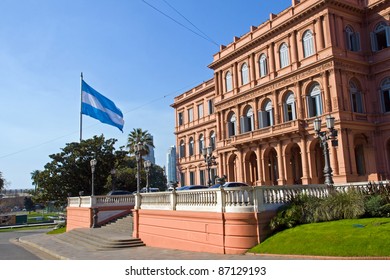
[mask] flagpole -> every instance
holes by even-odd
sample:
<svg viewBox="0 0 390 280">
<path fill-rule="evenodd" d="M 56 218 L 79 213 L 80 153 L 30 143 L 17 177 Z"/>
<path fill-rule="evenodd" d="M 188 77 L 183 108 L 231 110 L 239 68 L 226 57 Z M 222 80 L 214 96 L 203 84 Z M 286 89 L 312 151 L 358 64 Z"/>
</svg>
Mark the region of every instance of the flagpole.
<svg viewBox="0 0 390 280">
<path fill-rule="evenodd" d="M 81 109 L 82 103 L 82 85 L 83 77 L 83 73 L 81 72 L 80 90 L 80 144 L 82 140 L 82 107 Z"/>
</svg>

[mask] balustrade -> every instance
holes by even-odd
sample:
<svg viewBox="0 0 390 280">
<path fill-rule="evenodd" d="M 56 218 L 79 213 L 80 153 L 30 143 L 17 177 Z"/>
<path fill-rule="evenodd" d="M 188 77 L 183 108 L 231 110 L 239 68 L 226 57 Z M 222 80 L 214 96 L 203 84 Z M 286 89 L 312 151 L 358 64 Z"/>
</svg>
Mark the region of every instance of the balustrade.
<svg viewBox="0 0 390 280">
<path fill-rule="evenodd" d="M 230 212 L 261 212 L 267 210 L 276 209 L 282 205 L 288 203 L 299 195 L 304 194 L 321 198 L 328 196 L 331 190 L 339 192 L 346 192 L 350 190 L 354 190 L 366 194 L 374 194 L 385 191 L 390 192 L 390 181 L 384 181 L 380 182 L 369 182 L 345 184 L 339 184 L 329 189 L 326 185 L 301 185 L 279 186 L 239 187 L 232 188 L 208 189 L 185 191 L 159 192 L 151 193 L 142 193 L 138 195 L 108 196 L 80 197 L 72 197 L 68 198 L 68 207 L 100 207 L 118 205 L 126 205 L 133 206 L 137 209 L 179 210 L 186 211 Z"/>
</svg>

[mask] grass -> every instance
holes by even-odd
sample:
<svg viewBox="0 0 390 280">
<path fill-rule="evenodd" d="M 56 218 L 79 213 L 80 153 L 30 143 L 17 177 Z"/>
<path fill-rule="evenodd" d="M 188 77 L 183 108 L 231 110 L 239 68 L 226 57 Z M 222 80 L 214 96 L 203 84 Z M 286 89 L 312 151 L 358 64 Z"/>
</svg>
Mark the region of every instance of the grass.
<svg viewBox="0 0 390 280">
<path fill-rule="evenodd" d="M 44 229 L 53 228 L 53 225 L 50 225 L 46 226 L 30 226 L 22 227 L 6 228 L 0 229 L 0 232 L 9 232 L 18 231 L 27 230 Z"/>
<path fill-rule="evenodd" d="M 46 233 L 49 234 L 61 234 L 66 232 L 66 227 L 64 227 L 60 228 L 54 229 Z"/>
<path fill-rule="evenodd" d="M 255 247 L 249 250 L 249 252 L 267 254 L 315 255 L 319 256 L 374 257 L 380 257 L 390 256 L 390 218 L 369 218 L 365 219 L 351 219 L 328 222 L 308 224 L 285 230 L 274 235 Z"/>
</svg>

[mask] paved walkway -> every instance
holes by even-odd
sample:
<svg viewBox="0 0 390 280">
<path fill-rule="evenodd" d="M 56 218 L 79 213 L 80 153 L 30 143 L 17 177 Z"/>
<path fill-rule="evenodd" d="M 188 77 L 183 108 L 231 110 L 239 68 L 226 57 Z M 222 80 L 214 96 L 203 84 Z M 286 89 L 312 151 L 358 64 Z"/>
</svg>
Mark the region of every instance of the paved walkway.
<svg viewBox="0 0 390 280">
<path fill-rule="evenodd" d="M 79 246 L 75 246 L 69 243 L 62 241 L 54 235 L 42 234 L 36 234 L 23 237 L 18 240 L 22 246 L 26 246 L 39 250 L 53 257 L 50 259 L 77 260 L 180 260 L 247 260 L 252 259 L 273 260 L 296 259 L 305 259 L 302 257 L 263 255 L 256 255 L 252 254 L 238 255 L 224 255 L 220 254 L 204 253 L 164 249 L 156 248 L 147 246 L 100 251 L 83 248 Z"/>
</svg>

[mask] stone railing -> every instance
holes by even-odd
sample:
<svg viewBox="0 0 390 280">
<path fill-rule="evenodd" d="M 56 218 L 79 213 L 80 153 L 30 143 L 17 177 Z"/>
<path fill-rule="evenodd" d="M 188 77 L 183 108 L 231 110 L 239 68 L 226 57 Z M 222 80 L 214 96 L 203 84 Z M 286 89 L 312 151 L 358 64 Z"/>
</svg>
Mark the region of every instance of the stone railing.
<svg viewBox="0 0 390 280">
<path fill-rule="evenodd" d="M 114 196 L 90 196 L 72 197 L 68 198 L 68 207 L 100 207 L 109 206 L 128 205 L 130 206 L 135 204 L 135 199 L 134 195 L 118 195 Z"/>
<path fill-rule="evenodd" d="M 87 207 L 122 206 L 134 206 L 135 209 L 144 209 L 167 210 L 211 212 L 262 212 L 268 210 L 274 210 L 287 203 L 300 194 L 304 194 L 321 198 L 328 196 L 331 191 L 345 192 L 349 190 L 355 190 L 367 194 L 373 194 L 386 191 L 390 192 L 390 181 L 382 181 L 380 182 L 368 182 L 344 184 L 338 184 L 331 187 L 324 185 L 300 185 L 278 186 L 240 187 L 233 188 L 205 189 L 186 191 L 158 192 L 148 193 L 141 193 L 137 195 L 81 197 L 72 197 L 68 199 L 68 206 L 73 207 Z"/>
</svg>

